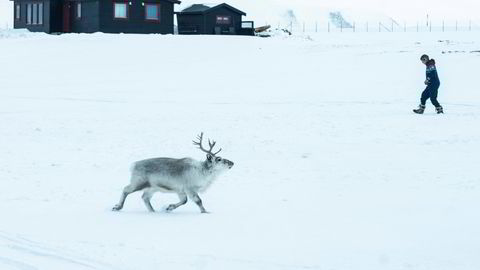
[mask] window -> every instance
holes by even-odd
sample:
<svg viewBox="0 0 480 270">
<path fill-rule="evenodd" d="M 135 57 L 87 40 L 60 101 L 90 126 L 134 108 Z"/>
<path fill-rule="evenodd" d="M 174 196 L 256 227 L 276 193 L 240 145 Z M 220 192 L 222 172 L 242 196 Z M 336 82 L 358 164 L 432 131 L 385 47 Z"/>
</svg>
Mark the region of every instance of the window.
<svg viewBox="0 0 480 270">
<path fill-rule="evenodd" d="M 27 25 L 42 25 L 43 23 L 43 3 L 32 3 L 26 5 L 27 11 L 27 19 L 26 21 Z"/>
<path fill-rule="evenodd" d="M 38 5 L 36 4 L 37 3 L 33 4 L 33 9 L 32 14 L 33 12 L 33 17 L 32 24 L 36 25 L 37 24 L 38 8 L 37 9 Z"/>
<path fill-rule="evenodd" d="M 15 18 L 16 20 L 20 20 L 21 16 L 20 18 L 20 10 L 21 12 L 20 6 L 21 8 L 20 4 L 17 4 L 15 7 Z"/>
<path fill-rule="evenodd" d="M 151 20 L 158 21 L 159 19 L 159 15 L 160 5 L 156 4 L 145 4 L 145 19 L 147 20 Z"/>
<path fill-rule="evenodd" d="M 217 16 L 216 19 L 216 23 L 219 24 L 230 24 L 231 20 L 231 16 Z"/>
<path fill-rule="evenodd" d="M 81 18 L 82 14 L 82 5 L 81 3 L 77 3 L 76 8 L 76 18 L 79 19 Z"/>
<path fill-rule="evenodd" d="M 38 6 L 38 24 L 41 24 L 39 25 L 43 24 L 43 3 L 39 3 Z"/>
<path fill-rule="evenodd" d="M 127 3 L 114 3 L 114 18 L 119 19 L 126 19 L 128 18 L 127 9 Z"/>
<path fill-rule="evenodd" d="M 32 13 L 32 4 L 27 4 L 27 25 L 30 25 L 32 22 L 32 17 L 31 19 Z"/>
<path fill-rule="evenodd" d="M 242 22 L 242 28 L 245 28 L 250 29 L 254 28 L 254 22 L 252 21 L 246 21 Z"/>
</svg>

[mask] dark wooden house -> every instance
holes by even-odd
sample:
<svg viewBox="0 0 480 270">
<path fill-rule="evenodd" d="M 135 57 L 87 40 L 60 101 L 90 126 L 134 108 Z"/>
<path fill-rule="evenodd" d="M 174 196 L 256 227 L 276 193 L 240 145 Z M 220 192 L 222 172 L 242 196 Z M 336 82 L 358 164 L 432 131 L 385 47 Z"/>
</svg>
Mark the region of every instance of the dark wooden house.
<svg viewBox="0 0 480 270">
<path fill-rule="evenodd" d="M 174 30 L 174 4 L 180 4 L 179 0 L 145 0 L 141 1 L 135 0 L 126 1 L 122 0 L 9 0 L 14 2 L 14 28 L 25 28 L 35 32 L 58 33 L 91 33 L 95 32 L 114 33 L 150 33 L 173 34 Z"/>
<path fill-rule="evenodd" d="M 252 21 L 242 21 L 242 17 L 247 14 L 225 3 L 212 5 L 206 4 L 195 4 L 188 7 L 179 12 L 176 12 L 177 17 L 178 29 L 178 34 L 211 34 L 246 35 L 254 35 L 254 26 Z"/>
</svg>

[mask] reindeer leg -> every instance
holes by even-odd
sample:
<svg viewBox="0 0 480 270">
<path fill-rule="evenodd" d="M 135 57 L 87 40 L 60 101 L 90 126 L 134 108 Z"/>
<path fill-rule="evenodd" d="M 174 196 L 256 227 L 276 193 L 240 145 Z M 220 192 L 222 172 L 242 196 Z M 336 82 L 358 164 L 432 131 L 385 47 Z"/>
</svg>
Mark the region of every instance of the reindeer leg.
<svg viewBox="0 0 480 270">
<path fill-rule="evenodd" d="M 189 192 L 189 197 L 195 202 L 200 209 L 201 211 L 201 213 L 208 213 L 204 207 L 201 199 L 197 193 L 195 192 L 191 192 L 190 194 Z"/>
<path fill-rule="evenodd" d="M 112 209 L 112 211 L 118 211 L 122 209 L 127 196 L 132 193 L 136 191 L 141 190 L 147 187 L 148 187 L 148 183 L 143 183 L 139 184 L 138 182 L 135 184 L 131 184 L 126 186 L 123 191 L 121 195 L 119 203 L 115 205 Z"/>
<path fill-rule="evenodd" d="M 180 200 L 180 202 L 176 204 L 170 204 L 166 209 L 167 213 L 168 212 L 172 211 L 182 205 L 186 204 L 187 202 L 187 196 L 186 194 L 182 192 L 183 193 L 178 193 L 178 196 Z"/>
<path fill-rule="evenodd" d="M 150 212 L 155 212 L 155 211 L 152 206 L 150 202 L 150 200 L 155 192 L 157 192 L 153 189 L 152 188 L 145 190 L 142 196 L 142 200 L 143 199 L 145 204 L 147 208 Z"/>
</svg>

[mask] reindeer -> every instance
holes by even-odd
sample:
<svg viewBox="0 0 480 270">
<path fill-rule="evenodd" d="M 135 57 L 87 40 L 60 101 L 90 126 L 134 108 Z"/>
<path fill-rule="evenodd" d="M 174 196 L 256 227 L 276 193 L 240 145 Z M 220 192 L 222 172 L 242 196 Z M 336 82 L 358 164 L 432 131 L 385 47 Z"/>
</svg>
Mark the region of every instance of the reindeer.
<svg viewBox="0 0 480 270">
<path fill-rule="evenodd" d="M 210 149 L 206 150 L 202 145 L 203 136 L 203 132 L 197 136 L 198 141 L 192 141 L 195 145 L 206 154 L 206 161 L 199 161 L 189 158 L 176 159 L 170 158 L 155 158 L 138 161 L 133 164 L 130 182 L 123 190 L 118 204 L 113 207 L 112 211 L 118 211 L 122 209 L 126 198 L 129 194 L 140 190 L 144 191 L 142 197 L 147 209 L 151 212 L 155 211 L 150 202 L 150 200 L 155 192 L 176 193 L 181 201 L 177 203 L 169 205 L 165 210 L 169 212 L 187 203 L 187 197 L 194 201 L 198 206 L 202 213 L 207 213 L 198 194 L 207 190 L 216 178 L 223 172 L 231 169 L 234 163 L 217 155 L 222 149 L 214 153 L 212 151 L 217 142 L 208 140 Z"/>
</svg>

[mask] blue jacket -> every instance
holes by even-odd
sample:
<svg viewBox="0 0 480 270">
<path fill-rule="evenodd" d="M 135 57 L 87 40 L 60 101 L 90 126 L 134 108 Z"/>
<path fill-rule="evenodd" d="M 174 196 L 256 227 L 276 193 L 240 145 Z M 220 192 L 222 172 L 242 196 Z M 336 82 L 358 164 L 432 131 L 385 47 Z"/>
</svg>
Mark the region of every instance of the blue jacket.
<svg viewBox="0 0 480 270">
<path fill-rule="evenodd" d="M 435 60 L 434 59 L 430 59 L 426 64 L 426 75 L 427 85 L 430 86 L 439 86 L 440 84 L 439 78 L 438 75 L 435 64 Z"/>
</svg>

